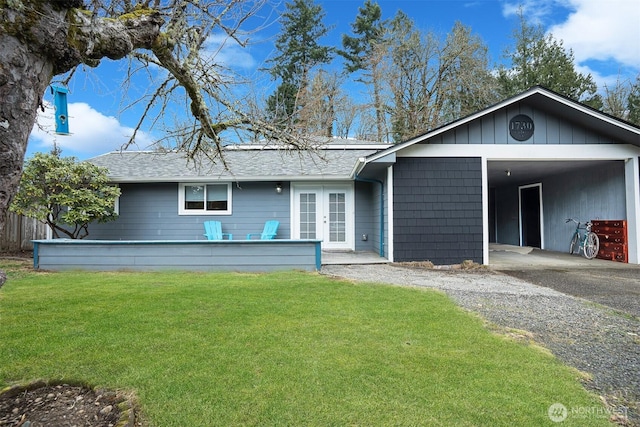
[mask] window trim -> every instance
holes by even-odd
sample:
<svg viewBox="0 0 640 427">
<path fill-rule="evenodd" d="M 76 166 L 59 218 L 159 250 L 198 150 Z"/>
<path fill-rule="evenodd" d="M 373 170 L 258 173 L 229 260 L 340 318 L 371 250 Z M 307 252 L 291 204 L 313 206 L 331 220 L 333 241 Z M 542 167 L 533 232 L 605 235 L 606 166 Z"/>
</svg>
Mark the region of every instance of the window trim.
<svg viewBox="0 0 640 427">
<path fill-rule="evenodd" d="M 215 215 L 232 215 L 232 193 L 231 184 L 227 182 L 184 182 L 178 184 L 178 215 L 198 215 L 202 216 L 204 215 L 208 216 Z M 226 185 L 227 189 L 227 210 L 206 210 L 206 203 L 204 204 L 205 208 L 196 210 L 197 209 L 185 209 L 185 186 L 204 186 L 206 190 L 207 185 Z M 206 199 L 206 192 L 205 194 L 205 201 Z"/>
<path fill-rule="evenodd" d="M 114 213 L 119 216 L 120 214 L 120 199 L 122 195 L 122 192 L 117 196 L 114 201 Z M 118 184 L 114 185 L 118 188 L 120 188 L 120 185 Z"/>
</svg>

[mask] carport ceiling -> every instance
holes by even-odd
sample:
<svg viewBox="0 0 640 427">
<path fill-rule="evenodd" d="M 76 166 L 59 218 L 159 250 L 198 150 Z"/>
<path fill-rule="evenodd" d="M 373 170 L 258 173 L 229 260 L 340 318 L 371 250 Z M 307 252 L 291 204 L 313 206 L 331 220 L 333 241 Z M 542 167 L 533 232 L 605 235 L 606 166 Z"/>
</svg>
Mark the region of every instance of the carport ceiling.
<svg viewBox="0 0 640 427">
<path fill-rule="evenodd" d="M 493 187 L 501 186 L 511 184 L 525 185 L 540 182 L 542 178 L 559 174 L 576 171 L 586 168 L 592 168 L 597 171 L 598 166 L 616 162 L 614 161 L 517 161 L 488 161 L 488 175 L 489 185 Z M 508 170 L 511 174 L 506 174 Z"/>
</svg>

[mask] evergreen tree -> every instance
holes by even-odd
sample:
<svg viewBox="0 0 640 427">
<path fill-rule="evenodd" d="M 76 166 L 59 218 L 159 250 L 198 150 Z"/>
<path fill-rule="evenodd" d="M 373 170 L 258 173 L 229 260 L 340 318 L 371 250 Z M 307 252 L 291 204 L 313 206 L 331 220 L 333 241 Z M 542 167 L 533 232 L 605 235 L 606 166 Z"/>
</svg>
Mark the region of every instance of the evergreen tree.
<svg viewBox="0 0 640 427">
<path fill-rule="evenodd" d="M 640 73 L 636 78 L 635 82 L 632 86 L 627 99 L 628 113 L 628 121 L 636 125 L 640 126 Z"/>
<path fill-rule="evenodd" d="M 380 67 L 384 47 L 385 23 L 381 18 L 382 14 L 380 6 L 376 3 L 366 0 L 363 6 L 359 8 L 359 14 L 351 25 L 355 36 L 343 35 L 342 40 L 343 49 L 337 52 L 346 59 L 345 70 L 349 73 L 364 71 L 364 77 L 361 81 L 372 87 L 374 108 L 376 117 L 377 140 L 382 142 L 386 139 L 384 111 L 381 82 Z"/>
<path fill-rule="evenodd" d="M 270 120 L 271 120 L 280 127 L 286 127 L 290 125 L 298 106 L 298 102 L 299 88 L 294 84 L 288 81 L 282 81 L 278 86 L 275 91 L 267 100 L 267 110 Z"/>
<path fill-rule="evenodd" d="M 603 104 L 596 94 L 597 87 L 590 74 L 586 75 L 579 73 L 575 70 L 573 51 L 564 49 L 562 41 L 555 40 L 552 35 L 545 35 L 542 26 L 528 25 L 521 13 L 520 18 L 520 28 L 514 32 L 515 49 L 504 56 L 511 61 L 511 68 L 500 67 L 498 78 L 504 97 L 509 97 L 524 91 L 536 85 L 540 85 L 577 101 L 586 103 L 597 109 Z"/>
<path fill-rule="evenodd" d="M 275 46 L 278 54 L 267 62 L 273 65 L 268 69 L 274 79 L 279 79 L 280 83 L 275 93 L 271 95 L 267 101 L 267 109 L 270 116 L 279 123 L 286 126 L 296 125 L 304 133 L 306 125 L 301 122 L 300 110 L 304 109 L 309 88 L 312 69 L 320 65 L 330 63 L 333 56 L 333 48 L 321 45 L 318 41 L 331 30 L 322 23 L 325 15 L 321 5 L 314 4 L 313 0 L 294 0 L 285 5 L 286 10 L 281 19 L 282 30 L 276 39 Z"/>
</svg>

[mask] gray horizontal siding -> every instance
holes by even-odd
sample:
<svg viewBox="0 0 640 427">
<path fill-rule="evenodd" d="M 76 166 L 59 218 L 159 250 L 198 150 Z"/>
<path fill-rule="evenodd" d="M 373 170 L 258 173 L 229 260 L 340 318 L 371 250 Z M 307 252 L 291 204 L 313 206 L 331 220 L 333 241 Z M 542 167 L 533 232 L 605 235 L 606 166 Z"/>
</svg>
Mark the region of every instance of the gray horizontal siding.
<svg viewBox="0 0 640 427">
<path fill-rule="evenodd" d="M 223 232 L 233 234 L 234 239 L 246 239 L 246 234 L 261 232 L 265 221 L 272 219 L 280 221 L 277 239 L 290 239 L 289 183 L 283 183 L 283 192 L 279 195 L 275 190 L 275 183 L 252 183 L 232 184 L 232 215 L 178 215 L 178 183 L 121 184 L 120 188 L 122 193 L 119 203 L 120 214 L 116 221 L 100 224 L 90 224 L 90 239 L 106 240 L 205 240 L 203 222 L 209 220 L 218 220 L 222 222 Z"/>
<path fill-rule="evenodd" d="M 600 166 L 596 169 L 592 167 L 566 174 L 548 177 L 542 180 L 542 189 L 544 216 L 545 249 L 560 251 L 567 251 L 573 231 L 574 223 L 566 224 L 564 219 L 571 217 L 584 221 L 596 219 L 613 220 L 626 219 L 625 175 L 624 162 L 620 161 Z"/>
<path fill-rule="evenodd" d="M 618 161 L 600 164 L 596 167 L 587 165 L 582 169 L 555 175 L 547 176 L 536 183 L 542 184 L 542 196 L 544 225 L 544 249 L 563 252 L 568 250 L 569 244 L 574 228 L 574 223 L 565 224 L 565 219 L 571 217 L 583 221 L 596 219 L 615 220 L 626 219 L 626 208 L 624 162 Z M 500 243 L 520 245 L 519 200 L 519 186 L 532 183 L 528 181 L 496 188 L 496 233 L 495 240 Z"/>
<path fill-rule="evenodd" d="M 385 179 L 381 175 L 380 179 L 374 180 L 374 182 L 360 181 L 355 181 L 356 195 L 356 227 L 355 234 L 356 242 L 355 251 L 373 251 L 383 256 L 387 256 L 388 229 L 386 204 L 387 202 L 386 193 L 383 189 Z M 367 241 L 363 241 L 363 234 L 367 234 Z"/>
<path fill-rule="evenodd" d="M 612 144 L 617 142 L 606 136 L 592 132 L 579 123 L 566 121 L 555 115 L 533 107 L 525 103 L 520 102 L 462 125 L 426 141 L 431 144 L 550 144 L 554 145 L 563 144 Z M 533 136 L 525 141 L 519 141 L 512 138 L 509 133 L 508 126 L 509 120 L 519 114 L 526 114 L 533 120 L 535 128 Z"/>
<path fill-rule="evenodd" d="M 320 241 L 283 240 L 261 241 L 226 241 L 222 242 L 204 241 L 96 241 L 59 239 L 34 242 L 34 268 L 45 270 L 70 270 L 75 269 L 97 271 L 130 270 L 152 271 L 157 270 L 218 271 L 264 272 L 295 269 L 313 271 L 320 268 Z"/>
<path fill-rule="evenodd" d="M 355 186 L 355 251 L 373 251 L 377 249 L 375 245 L 379 238 L 379 227 L 376 228 L 376 224 L 378 224 L 379 210 L 378 206 L 374 204 L 374 190 L 372 184 L 367 182 L 360 182 L 356 181 Z M 362 237 L 366 235 L 366 240 Z"/>
</svg>

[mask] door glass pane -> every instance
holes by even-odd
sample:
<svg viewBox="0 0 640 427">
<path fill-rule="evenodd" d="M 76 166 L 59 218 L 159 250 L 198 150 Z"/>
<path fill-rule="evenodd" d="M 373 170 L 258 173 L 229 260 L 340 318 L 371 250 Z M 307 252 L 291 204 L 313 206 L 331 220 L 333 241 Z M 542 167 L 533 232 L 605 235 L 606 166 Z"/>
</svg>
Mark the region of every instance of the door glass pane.
<svg viewBox="0 0 640 427">
<path fill-rule="evenodd" d="M 300 193 L 300 204 L 299 208 L 300 212 L 300 239 L 316 239 L 316 193 Z"/>
<path fill-rule="evenodd" d="M 346 197 L 345 193 L 329 193 L 329 242 L 346 242 Z"/>
</svg>

